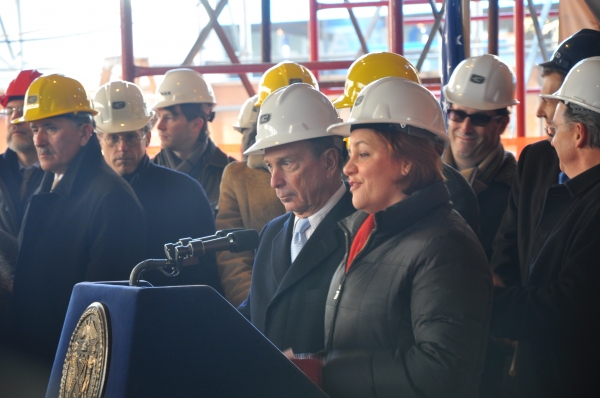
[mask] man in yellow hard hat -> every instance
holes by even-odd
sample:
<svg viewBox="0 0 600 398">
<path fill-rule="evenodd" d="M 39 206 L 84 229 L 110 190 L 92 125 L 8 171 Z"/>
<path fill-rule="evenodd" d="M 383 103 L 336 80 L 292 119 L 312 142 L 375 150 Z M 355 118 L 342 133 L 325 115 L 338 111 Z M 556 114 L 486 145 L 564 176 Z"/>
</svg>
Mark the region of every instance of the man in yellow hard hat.
<svg viewBox="0 0 600 398">
<path fill-rule="evenodd" d="M 13 309 L 15 336 L 21 347 L 43 358 L 52 359 L 56 351 L 73 286 L 81 281 L 111 281 L 128 279 L 131 270 L 139 261 L 143 260 L 146 228 L 142 207 L 128 183 L 112 171 L 104 160 L 92 126 L 92 117 L 97 113 L 81 84 L 76 80 L 60 75 L 48 75 L 36 79 L 26 91 L 24 115 L 14 123 L 30 123 L 41 166 L 45 173 L 39 190 L 32 198 L 23 223 L 20 239 L 20 250 L 15 272 Z"/>
</svg>

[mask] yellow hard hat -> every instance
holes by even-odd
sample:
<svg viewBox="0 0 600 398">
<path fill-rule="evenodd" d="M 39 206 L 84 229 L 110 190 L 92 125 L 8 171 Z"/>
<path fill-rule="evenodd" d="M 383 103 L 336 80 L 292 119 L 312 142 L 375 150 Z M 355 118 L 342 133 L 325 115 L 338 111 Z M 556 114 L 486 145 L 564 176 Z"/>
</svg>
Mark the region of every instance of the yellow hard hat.
<svg viewBox="0 0 600 398">
<path fill-rule="evenodd" d="M 98 113 L 93 107 L 92 101 L 88 97 L 81 83 L 76 80 L 57 74 L 43 75 L 32 82 L 27 91 L 25 97 L 25 101 L 24 112 L 22 117 L 11 122 L 16 123 L 28 122 L 62 115 L 72 113 L 85 112 L 95 115 Z"/>
<path fill-rule="evenodd" d="M 398 54 L 387 52 L 379 52 L 364 55 L 356 60 L 350 67 L 348 71 L 343 94 L 333 102 L 334 106 L 339 109 L 352 107 L 362 89 L 371 83 L 385 77 L 400 77 L 422 84 L 417 69 L 404 57 Z"/>
<path fill-rule="evenodd" d="M 262 75 L 258 88 L 258 97 L 254 105 L 254 106 L 259 108 L 268 95 L 280 88 L 296 83 L 306 83 L 318 90 L 319 88 L 317 81 L 315 77 L 310 70 L 303 66 L 294 62 L 286 61 L 278 64 L 269 69 Z"/>
</svg>

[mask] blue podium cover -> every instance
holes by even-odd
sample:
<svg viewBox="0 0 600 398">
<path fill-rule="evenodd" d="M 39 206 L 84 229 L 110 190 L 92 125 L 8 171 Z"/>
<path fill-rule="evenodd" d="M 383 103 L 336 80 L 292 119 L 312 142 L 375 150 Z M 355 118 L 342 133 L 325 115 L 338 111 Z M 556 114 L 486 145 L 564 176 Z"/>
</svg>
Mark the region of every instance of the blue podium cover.
<svg viewBox="0 0 600 398">
<path fill-rule="evenodd" d="M 81 316 L 90 304 L 100 301 L 107 310 L 110 340 L 107 373 L 104 390 L 104 397 L 276 397 L 326 397 L 325 393 L 314 384 L 266 338 L 217 292 L 208 286 L 132 287 L 125 282 L 109 283 L 80 283 L 74 287 L 46 394 L 47 398 L 58 397 L 64 361 L 72 334 Z"/>
</svg>

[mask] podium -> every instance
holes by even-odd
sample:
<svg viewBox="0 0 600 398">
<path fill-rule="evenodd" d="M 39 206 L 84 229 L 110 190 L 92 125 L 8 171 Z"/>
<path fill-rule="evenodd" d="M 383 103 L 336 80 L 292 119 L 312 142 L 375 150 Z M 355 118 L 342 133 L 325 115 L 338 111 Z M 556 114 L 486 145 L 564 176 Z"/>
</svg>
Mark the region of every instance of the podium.
<svg viewBox="0 0 600 398">
<path fill-rule="evenodd" d="M 326 397 L 325 393 L 314 384 L 266 338 L 218 293 L 208 286 L 172 286 L 168 287 L 130 286 L 125 282 L 108 283 L 80 283 L 74 287 L 46 394 L 47 398 L 59 397 L 64 363 L 72 335 L 82 315 L 91 303 L 101 303 L 106 311 L 108 339 L 103 397 L 229 397 Z"/>
</svg>

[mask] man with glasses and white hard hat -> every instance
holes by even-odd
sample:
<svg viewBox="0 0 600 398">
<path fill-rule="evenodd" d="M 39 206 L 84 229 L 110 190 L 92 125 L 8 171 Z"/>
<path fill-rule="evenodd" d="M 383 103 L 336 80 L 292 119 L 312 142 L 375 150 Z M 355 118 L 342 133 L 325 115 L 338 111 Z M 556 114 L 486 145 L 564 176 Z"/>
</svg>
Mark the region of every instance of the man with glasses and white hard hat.
<svg viewBox="0 0 600 398">
<path fill-rule="evenodd" d="M 559 90 L 553 94 L 543 94 L 544 98 L 559 101 L 551 124 L 547 129 L 560 162 L 560 168 L 570 180 L 562 184 L 555 184 L 548 188 L 529 248 L 524 271 L 525 278 L 522 287 L 496 288 L 492 318 L 492 331 L 495 336 L 519 341 L 515 364 L 515 376 L 518 397 L 536 398 L 571 397 L 600 397 L 598 378 L 600 374 L 600 317 L 600 269 L 598 262 L 600 211 L 600 57 L 591 57 L 573 66 Z"/>
<path fill-rule="evenodd" d="M 256 143 L 244 153 L 249 155 L 264 153 L 264 160 L 271 174 L 271 185 L 288 213 L 269 222 L 261 232 L 260 243 L 255 256 L 250 291 L 247 299 L 238 309 L 270 340 L 281 350 L 291 349 L 296 353 L 314 353 L 324 349 L 324 325 L 325 303 L 330 281 L 345 252 L 344 235 L 337 223 L 355 211 L 349 190 L 342 180 L 342 169 L 345 156 L 345 147 L 342 138 L 329 135 L 326 130 L 329 125 L 341 122 L 331 102 L 326 96 L 307 84 L 292 84 L 270 94 L 261 106 Z"/>
<path fill-rule="evenodd" d="M 271 220 L 285 213 L 285 209 L 270 185 L 270 177 L 263 160 L 263 154 L 243 155 L 243 162 L 232 163 L 226 167 L 223 173 L 219 203 L 219 211 L 216 217 L 217 229 L 238 228 L 254 229 L 259 231 Z M 261 77 L 258 88 L 258 94 L 245 102 L 234 127 L 243 134 L 242 145 L 242 153 L 255 143 L 256 138 L 258 113 L 263 102 L 269 94 L 283 87 L 296 83 L 306 83 L 318 89 L 318 82 L 308 68 L 294 62 L 284 61 L 267 70 Z M 226 297 L 233 305 L 238 306 L 247 298 L 250 287 L 254 257 L 254 252 L 250 251 L 238 253 L 224 251 L 217 254 L 217 259 L 221 280 Z"/>
<path fill-rule="evenodd" d="M 218 148 L 209 137 L 208 124 L 214 117 L 213 109 L 216 104 L 216 99 L 212 88 L 199 73 L 190 69 L 182 68 L 171 70 L 166 73 L 163 81 L 156 91 L 157 100 L 152 109 L 157 112 L 158 119 L 155 126 L 158 130 L 162 149 L 153 160 L 154 163 L 182 172 L 199 181 L 204 189 L 214 211 L 216 211 L 219 197 L 219 190 L 223 170 L 228 163 L 235 161 Z"/>
<path fill-rule="evenodd" d="M 40 166 L 29 123 L 11 123 L 21 117 L 23 112 L 25 93 L 32 82 L 42 74 L 36 70 L 23 70 L 18 75 L 8 86 L 5 92 L 0 98 L 0 104 L 4 107 L 0 111 L 6 121 L 6 136 L 8 147 L 5 153 L 0 156 L 0 229 L 12 236 L 16 241 L 21 227 L 21 223 L 29 200 L 39 185 L 44 173 Z"/>
<path fill-rule="evenodd" d="M 446 163 L 460 171 L 470 183 L 478 198 L 480 213 L 480 239 L 489 260 L 492 253 L 492 243 L 507 205 L 508 197 L 516 166 L 516 160 L 512 154 L 504 150 L 500 137 L 511 119 L 508 107 L 519 103 L 514 98 L 515 75 L 509 66 L 495 55 L 486 54 L 481 56 L 466 59 L 457 66 L 443 92 L 447 104 L 448 130 L 451 143 L 449 150 L 445 151 L 443 158 Z"/>
<path fill-rule="evenodd" d="M 182 173 L 152 163 L 146 153 L 150 141 L 152 112 L 148 110 L 141 90 L 133 83 L 122 81 L 113 81 L 102 86 L 95 95 L 94 105 L 98 113 L 95 117 L 98 138 L 107 164 L 131 185 L 145 211 L 149 233 L 144 259 L 165 258 L 164 245 L 187 237 L 196 238 L 215 234 L 215 227 L 211 207 L 201 185 L 194 179 Z M 202 257 L 202 263 L 197 266 L 184 267 L 176 277 L 168 277 L 158 270 L 150 271 L 143 277 L 155 286 L 205 284 L 221 291 L 214 254 Z"/>
</svg>

